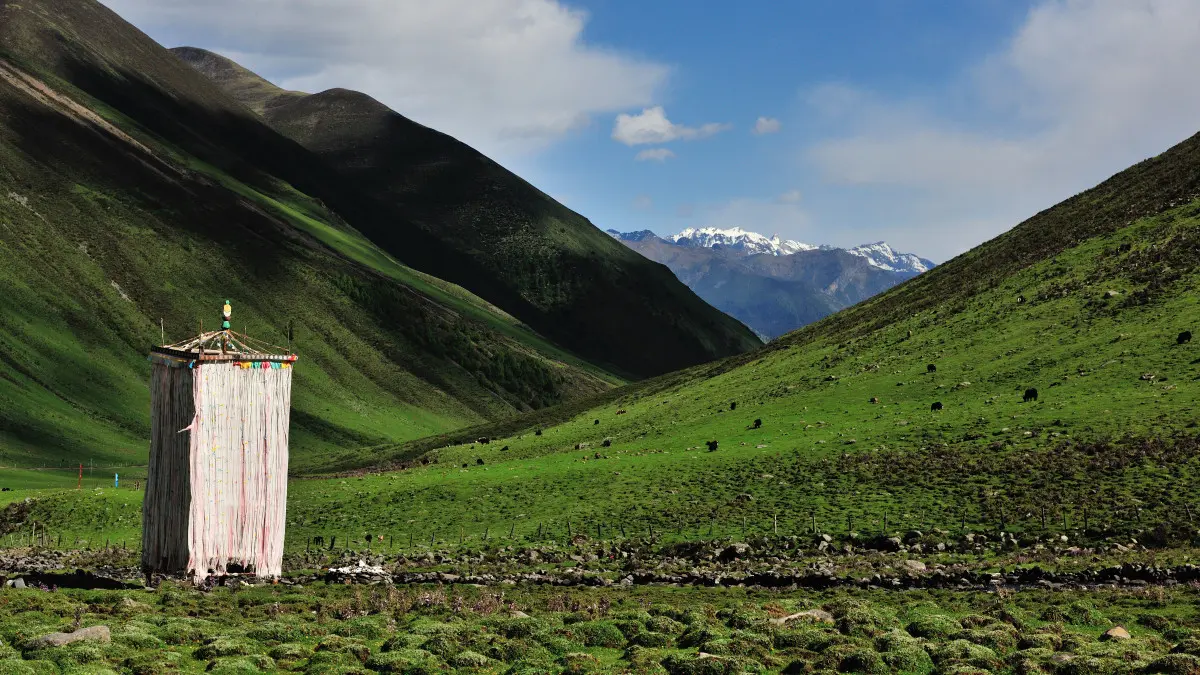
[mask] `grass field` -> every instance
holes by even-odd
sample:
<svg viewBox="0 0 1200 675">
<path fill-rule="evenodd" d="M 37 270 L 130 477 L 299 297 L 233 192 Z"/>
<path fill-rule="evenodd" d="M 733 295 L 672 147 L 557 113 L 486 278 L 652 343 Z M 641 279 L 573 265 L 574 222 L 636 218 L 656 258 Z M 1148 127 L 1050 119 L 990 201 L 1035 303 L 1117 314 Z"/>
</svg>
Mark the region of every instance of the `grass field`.
<svg viewBox="0 0 1200 675">
<path fill-rule="evenodd" d="M 819 340 L 794 348 L 783 343 L 732 368 L 720 363 L 615 391 L 602 406 L 555 421 L 553 408 L 513 436 L 437 448 L 403 472 L 294 480 L 290 488 L 288 544 L 294 550 L 313 536 L 359 538 L 368 531 L 454 543 L 504 531 L 524 536 L 574 530 L 643 533 L 653 530 L 681 538 L 775 532 L 829 532 L 901 530 L 908 527 L 1040 532 L 1043 521 L 1074 533 L 1086 523 L 1093 537 L 1137 535 L 1161 526 L 1176 533 L 1199 511 L 1200 459 L 1196 412 L 1200 407 L 1200 343 L 1175 344 L 1179 332 L 1200 325 L 1200 282 L 1192 255 L 1199 230 L 1200 202 L 1175 209 L 1065 251 L 958 305 L 930 310 L 847 342 Z M 135 538 L 136 523 L 115 523 L 90 514 L 116 513 L 130 496 L 90 494 L 89 508 L 74 508 L 75 493 L 42 492 L 34 513 L 49 528 L 77 532 L 84 538 Z M 1029 387 L 1038 388 L 1037 402 L 1022 400 Z M 387 462 L 389 449 L 381 448 L 376 461 Z"/>
<path fill-rule="evenodd" d="M 706 674 L 844 672 L 873 673 L 1191 673 L 1200 667 L 1200 623 L 1194 590 L 1087 594 L 1031 592 L 1005 597 L 990 593 L 912 592 L 769 593 L 722 589 L 555 590 L 521 589 L 351 587 L 316 584 L 301 589 L 282 586 L 216 590 L 207 594 L 166 584 L 154 591 L 8 590 L 0 595 L 0 673 L 110 672 L 153 673 L 191 672 L 246 673 L 279 671 L 313 673 L 631 673 Z M 42 634 L 95 625 L 108 626 L 113 641 L 38 648 L 29 643 Z M 1101 633 L 1120 624 L 1131 638 L 1103 642 Z M 828 613 L 816 619 L 784 618 L 810 609 Z"/>
</svg>

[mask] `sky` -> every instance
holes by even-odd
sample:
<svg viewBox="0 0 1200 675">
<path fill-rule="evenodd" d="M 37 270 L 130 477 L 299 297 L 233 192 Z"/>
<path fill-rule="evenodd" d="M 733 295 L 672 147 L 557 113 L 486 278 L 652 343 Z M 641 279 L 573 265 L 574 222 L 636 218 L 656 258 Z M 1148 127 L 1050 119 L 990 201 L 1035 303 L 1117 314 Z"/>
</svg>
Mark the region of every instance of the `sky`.
<svg viewBox="0 0 1200 675">
<path fill-rule="evenodd" d="M 367 92 L 405 116 L 466 141 L 604 229 L 651 230 L 664 236 L 689 227 L 737 227 L 815 244 L 847 246 L 885 240 L 899 250 L 944 262 L 1035 214 L 1200 131 L 1200 87 L 1194 86 L 1193 64 L 1200 62 L 1200 0 L 885 0 L 349 0 L 101 0 L 165 46 L 199 46 L 224 54 L 285 88 L 314 92 L 340 86 Z"/>
</svg>

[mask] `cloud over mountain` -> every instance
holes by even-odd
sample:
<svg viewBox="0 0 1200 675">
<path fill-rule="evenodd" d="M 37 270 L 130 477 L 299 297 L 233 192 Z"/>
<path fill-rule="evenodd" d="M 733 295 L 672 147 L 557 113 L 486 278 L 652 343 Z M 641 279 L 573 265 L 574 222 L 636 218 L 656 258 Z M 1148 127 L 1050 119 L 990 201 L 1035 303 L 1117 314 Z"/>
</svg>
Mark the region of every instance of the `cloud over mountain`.
<svg viewBox="0 0 1200 675">
<path fill-rule="evenodd" d="M 591 116 L 649 104 L 668 74 L 667 66 L 588 43 L 583 36 L 588 14 L 555 0 L 257 0 L 103 0 L 110 7 L 166 44 L 196 44 L 223 53 L 256 72 L 267 73 L 284 88 L 315 92 L 337 87 L 364 91 L 411 118 L 457 137 L 487 153 L 511 154 L 537 149 L 588 123 Z"/>
</svg>

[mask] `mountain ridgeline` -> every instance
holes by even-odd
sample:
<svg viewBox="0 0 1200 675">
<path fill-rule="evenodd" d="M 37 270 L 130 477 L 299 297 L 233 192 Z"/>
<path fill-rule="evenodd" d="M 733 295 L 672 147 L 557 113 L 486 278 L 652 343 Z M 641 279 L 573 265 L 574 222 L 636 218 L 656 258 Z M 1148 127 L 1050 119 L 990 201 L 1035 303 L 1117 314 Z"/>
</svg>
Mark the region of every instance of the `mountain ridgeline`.
<svg viewBox="0 0 1200 675">
<path fill-rule="evenodd" d="M 498 178 L 487 185 L 499 198 L 477 193 L 484 183 L 456 184 L 456 192 L 410 182 L 412 207 L 276 130 L 234 97 L 99 3 L 88 0 L 0 0 L 0 276 L 6 293 L 0 323 L 0 464 L 144 463 L 149 425 L 147 348 L 161 340 L 179 340 L 199 331 L 227 299 L 233 300 L 235 328 L 300 352 L 293 406 L 292 469 L 300 472 L 378 453 L 395 443 L 598 394 L 625 379 L 738 352 L 757 344 L 749 330 L 702 302 L 660 266 L 646 261 L 487 160 L 435 131 L 421 130 L 428 153 L 446 144 L 448 165 L 460 160 Z M 527 259 L 492 239 L 440 236 L 417 217 L 527 241 Z M 476 246 L 504 252 L 507 267 L 485 265 Z M 565 280 L 545 274 L 545 258 L 577 271 Z M 451 270 L 463 286 L 427 273 Z M 280 91 L 281 101 L 302 95 Z"/>
<path fill-rule="evenodd" d="M 341 89 L 308 95 L 283 90 L 228 59 L 201 49 L 184 47 L 172 51 L 259 115 L 273 128 L 304 146 L 362 189 L 387 203 L 396 221 L 369 221 L 357 226 L 369 239 L 406 264 L 460 285 L 507 310 L 540 333 L 609 368 L 637 376 L 653 375 L 754 348 L 759 342 L 744 326 L 706 305 L 662 268 L 627 250 L 583 218 L 475 150 L 446 135 L 412 121 L 362 93 Z"/>
<path fill-rule="evenodd" d="M 883 242 L 847 249 L 811 245 L 733 228 L 727 229 L 689 229 L 664 239 L 649 231 L 626 233 L 609 230 L 608 234 L 649 259 L 665 264 L 678 278 L 710 304 L 745 323 L 762 338 L 773 339 L 871 297 L 934 267 L 932 262 L 911 254 L 899 254 Z"/>
</svg>

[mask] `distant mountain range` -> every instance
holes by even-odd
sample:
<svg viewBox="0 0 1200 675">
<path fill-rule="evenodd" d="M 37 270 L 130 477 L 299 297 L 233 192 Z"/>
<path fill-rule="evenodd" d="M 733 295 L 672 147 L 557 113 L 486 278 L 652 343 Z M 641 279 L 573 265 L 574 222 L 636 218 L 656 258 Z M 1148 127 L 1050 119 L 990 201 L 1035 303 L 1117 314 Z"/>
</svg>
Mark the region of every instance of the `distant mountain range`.
<svg viewBox="0 0 1200 675">
<path fill-rule="evenodd" d="M 764 339 L 772 339 L 873 296 L 936 266 L 933 262 L 913 254 L 897 252 L 884 241 L 845 249 L 771 237 L 734 227 L 730 229 L 707 228 L 686 230 L 664 238 L 649 231 L 624 233 L 608 229 L 608 233 L 639 253 L 670 268 L 676 276 L 709 303 L 743 322 Z"/>
</svg>

